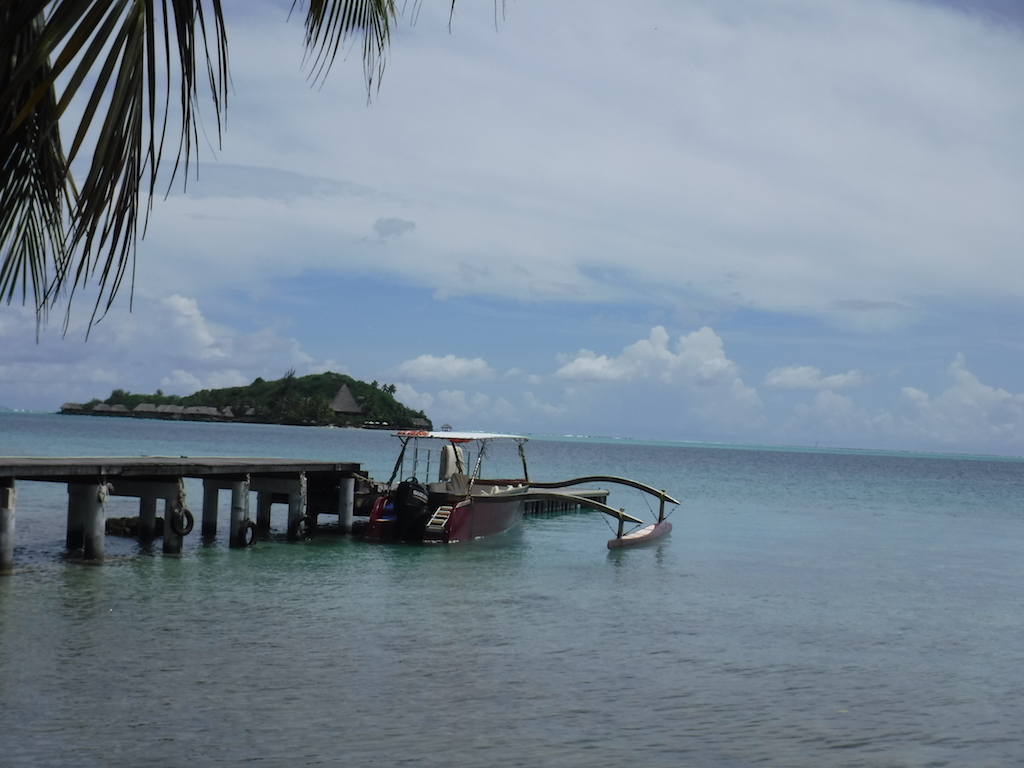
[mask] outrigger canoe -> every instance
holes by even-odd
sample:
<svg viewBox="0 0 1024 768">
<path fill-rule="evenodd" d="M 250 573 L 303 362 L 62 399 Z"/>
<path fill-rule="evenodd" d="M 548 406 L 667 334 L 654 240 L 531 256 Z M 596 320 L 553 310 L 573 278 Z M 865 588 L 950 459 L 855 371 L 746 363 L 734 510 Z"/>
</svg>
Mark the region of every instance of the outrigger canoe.
<svg viewBox="0 0 1024 768">
<path fill-rule="evenodd" d="M 453 544 L 501 534 L 520 523 L 528 504 L 555 500 L 562 508 L 593 508 L 615 518 L 619 521 L 618 536 L 608 543 L 609 548 L 632 546 L 663 536 L 672 526 L 665 519 L 665 503 L 680 503 L 663 492 L 633 480 L 611 476 L 592 476 L 551 483 L 530 482 L 524 447 L 528 440 L 525 436 L 490 433 L 403 430 L 395 433 L 401 443 L 400 452 L 390 479 L 374 498 L 365 536 L 370 540 Z M 662 501 L 655 534 L 623 533 L 626 521 L 642 525 L 644 521 L 600 502 L 608 493 L 583 490 L 572 493 L 566 488 L 594 482 L 624 485 L 655 496 Z M 482 461 L 494 441 L 516 442 L 523 469 L 522 478 L 485 478 L 481 476 Z M 437 462 L 437 481 L 424 483 L 417 479 L 421 464 L 425 464 L 425 476 L 430 477 L 430 451 L 424 451 L 425 460 L 420 459 L 420 439 L 439 442 L 442 447 Z M 477 460 L 472 471 L 468 473 L 462 446 L 475 444 Z M 406 474 L 408 463 L 412 463 L 411 474 Z"/>
</svg>

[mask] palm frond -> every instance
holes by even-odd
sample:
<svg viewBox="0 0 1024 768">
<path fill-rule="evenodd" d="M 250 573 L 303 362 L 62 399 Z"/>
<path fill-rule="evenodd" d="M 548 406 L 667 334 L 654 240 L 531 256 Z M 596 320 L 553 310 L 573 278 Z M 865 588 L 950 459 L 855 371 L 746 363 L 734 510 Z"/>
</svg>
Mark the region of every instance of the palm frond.
<svg viewBox="0 0 1024 768">
<path fill-rule="evenodd" d="M 98 291 L 90 322 L 95 322 L 109 309 L 135 259 L 138 239 L 152 205 L 169 124 L 171 94 L 177 84 L 181 137 L 171 179 L 191 161 L 199 131 L 199 90 L 203 80 L 208 81 L 219 140 L 222 114 L 227 102 L 227 44 L 221 0 L 61 0 L 51 4 L 0 0 L 0 12 L 12 21 L 0 35 L 0 53 L 9 69 L 0 71 L 0 104 L 10 105 L 0 126 L 4 165 L 0 222 L 25 222 L 24 194 L 14 182 L 19 178 L 44 178 L 49 181 L 47 218 L 37 213 L 28 227 L 0 229 L 4 251 L 2 293 L 9 303 L 21 285 L 25 297 L 24 275 L 33 275 L 33 298 L 41 313 L 66 296 L 69 310 L 75 291 L 91 283 Z M 59 122 L 77 96 L 86 100 L 66 159 L 60 149 Z M 76 189 L 69 171 L 72 163 L 89 148 L 92 154 L 81 187 Z M 30 153 L 32 131 L 48 140 L 48 153 Z M 56 80 L 65 74 L 68 82 L 57 102 Z M 36 30 L 27 45 L 27 35 L 10 32 L 18 27 Z M 38 11 L 29 24 L 25 6 Z M 38 237 L 45 230 L 45 243 Z"/>
<path fill-rule="evenodd" d="M 0 102 L 0 125 L 7 129 L 0 133 L 0 252 L 5 254 L 0 269 L 0 299 L 9 303 L 19 294 L 24 304 L 31 293 L 33 304 L 45 314 L 44 298 L 48 285 L 48 263 L 61 259 L 66 209 L 69 202 L 64 179 L 65 172 L 64 157 L 58 132 L 47 129 L 56 119 L 56 103 L 51 89 L 37 100 L 31 114 L 16 123 L 20 104 L 31 97 L 49 77 L 49 68 L 46 61 L 36 69 L 34 77 L 24 79 L 11 98 L 5 93 Z M 0 83 L 11 82 L 15 68 L 36 46 L 45 26 L 41 8 L 32 8 L 30 3 L 0 5 Z"/>
<path fill-rule="evenodd" d="M 390 24 L 396 15 L 395 0 L 309 0 L 305 23 L 306 31 L 305 45 L 311 58 L 311 73 L 315 81 L 325 77 L 344 42 L 354 35 L 361 35 L 363 39 L 363 63 L 368 92 L 372 91 L 373 83 L 379 84 L 385 69 L 385 55 L 390 37 Z M 304 0 L 294 0 L 292 8 L 304 6 Z"/>
<path fill-rule="evenodd" d="M 227 39 L 221 0 L 0 0 L 0 255 L 0 299 L 27 301 L 30 294 L 40 316 L 66 298 L 65 331 L 75 292 L 89 286 L 97 292 L 89 327 L 106 313 L 134 267 L 138 243 L 152 207 L 167 137 L 177 120 L 180 137 L 169 181 L 187 172 L 200 140 L 199 92 L 205 83 L 211 95 L 218 142 L 227 103 L 228 71 Z M 395 12 L 394 0 L 310 0 L 306 21 L 306 44 L 315 78 L 324 78 L 344 41 L 361 35 L 368 88 L 383 75 L 385 53 Z M 61 122 L 73 102 L 83 104 L 66 157 L 61 144 Z M 79 187 L 69 170 L 79 157 L 86 171 Z M 179 102 L 171 109 L 171 93 L 177 89 Z M 57 78 L 66 84 L 58 99 Z"/>
</svg>

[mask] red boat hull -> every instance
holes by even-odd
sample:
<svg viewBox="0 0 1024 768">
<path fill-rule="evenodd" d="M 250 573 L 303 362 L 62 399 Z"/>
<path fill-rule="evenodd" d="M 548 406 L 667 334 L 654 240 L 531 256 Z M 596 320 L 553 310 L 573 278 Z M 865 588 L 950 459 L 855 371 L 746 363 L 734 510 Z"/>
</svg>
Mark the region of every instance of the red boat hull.
<svg viewBox="0 0 1024 768">
<path fill-rule="evenodd" d="M 442 541 L 446 543 L 458 543 L 500 534 L 519 524 L 523 520 L 524 498 L 514 496 L 484 497 L 476 497 L 464 500 L 454 507 L 442 536 L 432 539 L 425 537 L 424 541 Z"/>
<path fill-rule="evenodd" d="M 425 529 L 420 528 L 421 534 L 413 538 L 401 535 L 398 517 L 389 497 L 381 497 L 374 504 L 366 534 L 367 539 L 382 541 L 421 541 L 425 543 L 460 543 L 500 534 L 519 524 L 523 518 L 525 503 L 524 491 L 517 490 L 496 494 L 481 494 L 466 498 L 448 500 L 438 507 L 432 507 L 430 513 L 424 517 Z M 439 507 L 452 509 L 442 527 L 436 528 L 425 523 Z"/>
</svg>

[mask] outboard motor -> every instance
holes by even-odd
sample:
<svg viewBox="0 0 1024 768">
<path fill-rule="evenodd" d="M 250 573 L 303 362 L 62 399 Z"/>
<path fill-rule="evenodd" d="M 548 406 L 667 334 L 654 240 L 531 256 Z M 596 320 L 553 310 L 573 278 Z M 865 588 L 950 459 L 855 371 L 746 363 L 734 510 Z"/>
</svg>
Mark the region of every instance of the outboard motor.
<svg viewBox="0 0 1024 768">
<path fill-rule="evenodd" d="M 428 495 L 428 489 L 414 477 L 399 484 L 393 496 L 393 500 L 396 518 L 396 539 L 403 541 L 422 541 L 424 530 L 429 518 Z"/>
</svg>

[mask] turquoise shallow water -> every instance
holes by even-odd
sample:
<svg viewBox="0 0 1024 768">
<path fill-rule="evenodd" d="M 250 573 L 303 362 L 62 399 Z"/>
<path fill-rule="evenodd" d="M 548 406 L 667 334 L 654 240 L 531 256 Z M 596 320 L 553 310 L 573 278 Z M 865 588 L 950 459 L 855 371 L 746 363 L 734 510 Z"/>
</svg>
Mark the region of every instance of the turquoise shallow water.
<svg viewBox="0 0 1024 768">
<path fill-rule="evenodd" d="M 531 468 L 537 480 L 600 472 L 635 476 L 684 499 L 670 538 L 652 547 L 608 553 L 609 527 L 592 512 L 532 520 L 498 540 L 451 548 L 380 546 L 326 537 L 298 545 L 272 541 L 241 552 L 187 538 L 182 559 L 167 557 L 109 537 L 107 565 L 93 568 L 63 559 L 64 488 L 26 482 L 19 487 L 17 574 L 0 579 L 0 765 L 7 767 L 180 765 L 659 766 L 1004 766 L 1024 763 L 1024 591 L 1024 463 L 1013 460 L 719 448 L 690 445 L 546 438 L 530 441 Z M 0 455 L 275 455 L 360 461 L 376 475 L 388 474 L 395 441 L 383 433 L 241 425 L 172 424 L 0 413 Z M 619 493 L 612 502 L 633 511 L 647 509 L 635 495 Z"/>
</svg>

